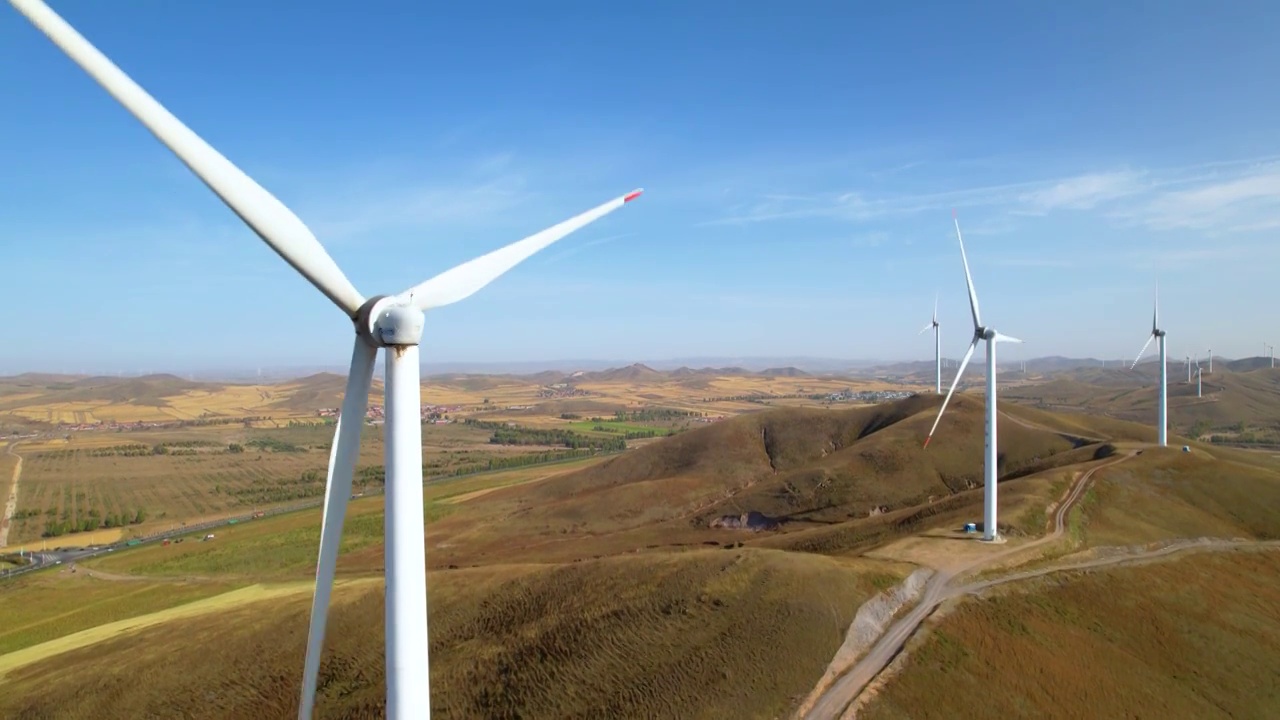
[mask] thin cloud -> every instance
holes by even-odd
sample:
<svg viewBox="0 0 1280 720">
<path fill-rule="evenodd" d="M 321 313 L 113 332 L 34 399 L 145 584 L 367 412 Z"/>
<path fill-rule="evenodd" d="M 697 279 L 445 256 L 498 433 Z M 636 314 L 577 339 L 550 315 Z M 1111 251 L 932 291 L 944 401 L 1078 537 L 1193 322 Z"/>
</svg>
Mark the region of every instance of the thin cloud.
<svg viewBox="0 0 1280 720">
<path fill-rule="evenodd" d="M 590 248 L 612 243 L 620 240 L 636 236 L 638 233 L 624 233 L 596 239 L 583 243 L 571 246 L 559 253 L 551 255 L 543 261 L 543 265 L 550 265 L 556 263 L 580 253 Z"/>
<path fill-rule="evenodd" d="M 1163 193 L 1124 216 L 1153 229 L 1164 230 L 1182 228 L 1207 230 L 1233 228 L 1243 232 L 1252 229 L 1270 229 L 1270 225 L 1280 213 L 1280 165 L 1269 165 L 1245 177 L 1229 179 L 1185 190 Z"/>
<path fill-rule="evenodd" d="M 1280 164 L 1273 156 L 1240 160 L 1218 161 L 1154 170 L 1125 169 L 1087 173 L 1057 179 L 984 186 L 931 193 L 900 195 L 878 195 L 861 189 L 822 193 L 793 193 L 780 190 L 757 196 L 756 202 L 738 203 L 724 216 L 695 223 L 696 227 L 819 219 L 863 224 L 884 217 L 968 207 L 998 207 L 1004 216 L 972 227 L 973 235 L 1008 233 L 1014 229 L 1011 218 L 1042 216 L 1063 210 L 1098 211 L 1118 226 L 1142 226 L 1153 230 L 1194 229 L 1212 236 L 1271 231 L 1280 225 Z"/>
<path fill-rule="evenodd" d="M 1145 188 L 1142 181 L 1144 173 L 1122 171 L 1118 172 L 1088 174 L 1065 179 L 1057 182 L 1048 187 L 1023 194 L 1018 201 L 1043 211 L 1050 211 L 1058 209 L 1090 209 L 1104 202 L 1141 193 Z"/>
</svg>

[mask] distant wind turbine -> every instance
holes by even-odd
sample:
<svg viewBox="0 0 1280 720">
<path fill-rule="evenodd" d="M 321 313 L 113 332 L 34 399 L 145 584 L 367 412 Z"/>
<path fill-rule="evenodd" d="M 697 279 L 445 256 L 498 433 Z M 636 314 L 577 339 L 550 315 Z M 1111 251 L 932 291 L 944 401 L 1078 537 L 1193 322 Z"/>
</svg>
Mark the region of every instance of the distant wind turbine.
<svg viewBox="0 0 1280 720">
<path fill-rule="evenodd" d="M 1189 354 L 1185 356 L 1184 364 L 1185 364 L 1187 375 L 1187 384 L 1190 384 L 1192 375 L 1191 371 L 1192 365 L 1192 359 Z"/>
<path fill-rule="evenodd" d="M 1212 364 L 1213 356 L 1211 346 L 1207 351 L 1208 364 L 1208 368 L 1207 370 L 1208 374 L 1212 374 Z"/>
<path fill-rule="evenodd" d="M 1162 447 L 1167 446 L 1167 374 L 1166 333 L 1159 327 L 1158 306 L 1158 283 L 1156 293 L 1153 315 L 1153 323 L 1151 332 L 1146 342 L 1130 369 L 1133 369 L 1146 351 L 1153 339 L 1158 339 L 1159 367 L 1158 410 L 1157 444 Z"/>
<path fill-rule="evenodd" d="M 1196 367 L 1197 398 L 1202 397 L 1202 369 L 1197 360 Z"/>
<path fill-rule="evenodd" d="M 932 328 L 935 336 L 935 394 L 941 394 L 941 390 L 942 360 L 940 352 L 940 324 L 937 317 L 938 296 L 935 293 L 935 304 L 931 323 L 926 325 L 918 334 L 922 334 Z"/>
<path fill-rule="evenodd" d="M 1022 343 L 1019 339 L 1000 334 L 993 327 L 985 326 L 981 322 L 979 306 L 969 268 L 958 221 L 953 210 L 953 218 L 961 253 L 974 328 L 974 335 L 931 429 L 923 444 L 927 447 L 963 374 L 979 342 L 986 340 L 986 414 L 984 465 L 984 541 L 999 541 L 997 522 L 997 401 L 996 344 L 1000 342 Z"/>
</svg>

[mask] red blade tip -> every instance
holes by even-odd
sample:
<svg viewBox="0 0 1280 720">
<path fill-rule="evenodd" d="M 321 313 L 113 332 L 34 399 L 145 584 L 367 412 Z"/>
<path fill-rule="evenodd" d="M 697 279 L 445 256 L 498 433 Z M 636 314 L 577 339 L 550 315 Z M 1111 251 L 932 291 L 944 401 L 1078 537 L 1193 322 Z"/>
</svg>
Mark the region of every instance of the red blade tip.
<svg viewBox="0 0 1280 720">
<path fill-rule="evenodd" d="M 928 445 L 931 439 L 931 436 L 927 436 L 924 442 L 923 448 L 927 448 Z"/>
<path fill-rule="evenodd" d="M 637 189 L 625 195 L 623 199 L 624 203 L 630 202 L 638 197 L 643 193 L 643 189 Z"/>
</svg>

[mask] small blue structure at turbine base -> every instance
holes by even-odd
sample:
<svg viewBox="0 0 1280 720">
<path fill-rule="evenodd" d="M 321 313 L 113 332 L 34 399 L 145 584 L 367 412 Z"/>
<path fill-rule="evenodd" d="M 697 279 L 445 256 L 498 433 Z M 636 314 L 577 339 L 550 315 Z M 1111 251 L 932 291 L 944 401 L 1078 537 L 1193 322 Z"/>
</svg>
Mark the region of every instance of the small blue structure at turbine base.
<svg viewBox="0 0 1280 720">
<path fill-rule="evenodd" d="M 964 533 L 977 533 L 976 523 L 970 522 L 965 524 L 964 529 Z"/>
<path fill-rule="evenodd" d="M 1190 448 L 1188 445 L 1184 445 L 1182 448 L 1183 453 L 1184 452 L 1190 452 Z"/>
</svg>

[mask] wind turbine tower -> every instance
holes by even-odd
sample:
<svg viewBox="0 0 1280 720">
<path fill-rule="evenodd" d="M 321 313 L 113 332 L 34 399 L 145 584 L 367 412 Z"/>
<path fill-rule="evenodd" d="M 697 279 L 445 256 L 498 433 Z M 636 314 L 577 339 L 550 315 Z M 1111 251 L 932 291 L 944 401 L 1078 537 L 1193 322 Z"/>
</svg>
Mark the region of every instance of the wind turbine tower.
<svg viewBox="0 0 1280 720">
<path fill-rule="evenodd" d="M 957 218 L 953 211 L 953 218 L 960 247 L 974 327 L 974 335 L 931 429 L 923 444 L 927 447 L 964 372 L 980 341 L 986 341 L 986 408 L 984 467 L 984 504 L 983 541 L 993 542 L 1000 540 L 997 523 L 997 474 L 998 470 L 996 344 L 1002 342 L 1022 343 L 1021 340 L 998 333 L 994 327 L 984 326 L 981 321 L 978 301 L 972 280 Z"/>
<path fill-rule="evenodd" d="M 1167 447 L 1167 374 L 1166 333 L 1159 327 L 1158 304 L 1158 285 L 1157 287 L 1153 316 L 1153 323 L 1151 332 L 1146 342 L 1130 369 L 1133 369 L 1146 351 L 1153 339 L 1158 339 L 1159 369 L 1157 444 L 1161 447 Z"/>
<path fill-rule="evenodd" d="M 922 334 L 931 328 L 934 330 L 935 340 L 935 394 L 941 394 L 942 359 L 940 353 L 940 324 L 937 317 L 938 298 L 935 294 L 935 304 L 931 323 L 925 326 L 918 334 Z"/>
<path fill-rule="evenodd" d="M 1208 374 L 1212 374 L 1212 363 L 1213 357 L 1211 348 L 1209 348 L 1207 352 L 1208 362 L 1208 368 L 1207 370 Z"/>
<path fill-rule="evenodd" d="M 11 4 L 143 124 L 271 248 L 331 302 L 354 324 L 347 329 L 353 352 L 328 466 L 314 592 L 300 694 L 299 719 L 311 720 L 341 537 L 377 355 L 382 349 L 385 363 L 385 635 L 386 717 L 395 720 L 430 718 L 429 650 L 423 498 L 420 357 L 425 312 L 464 300 L 545 247 L 634 200 L 642 191 L 634 190 L 543 231 L 452 268 L 398 294 L 365 296 L 359 292 L 299 217 L 169 112 L 41 0 L 9 0 Z M 264 307 L 273 320 L 270 332 L 288 342 L 296 339 L 297 326 Z M 402 265 L 416 255 L 409 251 L 379 260 Z"/>
<path fill-rule="evenodd" d="M 1202 369 L 1197 361 L 1196 372 L 1197 394 L 1197 398 L 1202 397 Z"/>
</svg>

